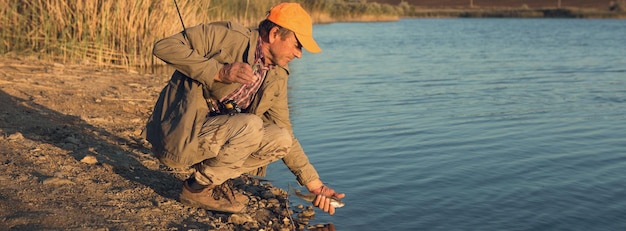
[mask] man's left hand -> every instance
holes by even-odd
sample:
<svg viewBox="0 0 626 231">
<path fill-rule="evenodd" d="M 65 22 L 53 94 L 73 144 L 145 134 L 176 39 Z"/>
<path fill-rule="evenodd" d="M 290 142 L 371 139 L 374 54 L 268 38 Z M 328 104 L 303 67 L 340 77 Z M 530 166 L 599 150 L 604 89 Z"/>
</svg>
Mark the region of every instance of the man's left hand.
<svg viewBox="0 0 626 231">
<path fill-rule="evenodd" d="M 332 216 L 335 212 L 335 207 L 331 205 L 331 198 L 341 199 L 345 197 L 345 193 L 338 193 L 334 190 L 329 187 L 322 185 L 320 188 L 310 191 L 314 194 L 316 194 L 316 198 L 312 201 L 313 205 L 328 213 Z"/>
</svg>

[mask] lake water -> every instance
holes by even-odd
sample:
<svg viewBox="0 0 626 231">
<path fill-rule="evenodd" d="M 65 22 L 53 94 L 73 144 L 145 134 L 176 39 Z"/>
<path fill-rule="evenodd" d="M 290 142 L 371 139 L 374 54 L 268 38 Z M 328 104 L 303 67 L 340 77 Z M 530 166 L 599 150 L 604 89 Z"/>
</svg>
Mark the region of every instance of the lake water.
<svg viewBox="0 0 626 231">
<path fill-rule="evenodd" d="M 290 83 L 290 101 L 295 132 L 312 162 L 328 185 L 347 194 L 344 207 L 331 217 L 318 210 L 314 223 L 332 223 L 341 230 L 626 230 L 626 20 L 546 19 L 405 19 L 397 22 L 375 23 L 338 23 L 314 26 L 314 35 L 324 52 L 317 54 L 305 53 L 303 58 L 293 62 Z M 297 181 L 279 161 L 271 165 L 267 176 L 276 185 L 284 187 Z M 293 197 L 293 204 L 304 203 Z"/>
</svg>

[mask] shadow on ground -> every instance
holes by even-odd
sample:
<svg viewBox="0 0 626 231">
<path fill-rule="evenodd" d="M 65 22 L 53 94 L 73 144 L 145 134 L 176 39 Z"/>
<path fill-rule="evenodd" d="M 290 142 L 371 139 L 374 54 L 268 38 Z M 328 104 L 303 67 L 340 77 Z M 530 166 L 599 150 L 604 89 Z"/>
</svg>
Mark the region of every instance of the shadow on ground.
<svg viewBox="0 0 626 231">
<path fill-rule="evenodd" d="M 161 196 L 177 200 L 178 195 L 171 189 L 179 189 L 181 185 L 180 180 L 171 174 L 162 171 L 149 169 L 137 160 L 141 158 L 137 153 L 150 154 L 148 148 L 137 141 L 117 136 L 102 128 L 96 127 L 76 116 L 66 115 L 37 104 L 30 100 L 14 97 L 0 90 L 0 131 L 5 134 L 21 133 L 27 139 L 51 144 L 65 150 L 78 162 L 88 155 L 96 156 L 101 165 L 111 168 L 117 174 L 128 180 L 142 184 L 151 188 Z"/>
</svg>

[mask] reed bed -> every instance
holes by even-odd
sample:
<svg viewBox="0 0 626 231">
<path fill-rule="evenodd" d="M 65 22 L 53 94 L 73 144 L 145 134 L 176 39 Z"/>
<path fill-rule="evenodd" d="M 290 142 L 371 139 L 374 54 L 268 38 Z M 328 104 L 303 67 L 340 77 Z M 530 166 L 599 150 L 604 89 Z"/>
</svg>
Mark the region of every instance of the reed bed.
<svg viewBox="0 0 626 231">
<path fill-rule="evenodd" d="M 34 56 L 40 59 L 64 63 L 72 63 L 129 69 L 143 69 L 163 63 L 154 59 L 151 52 L 154 41 L 181 31 L 182 27 L 174 0 L 167 1 L 145 0 L 122 1 L 110 0 L 77 1 L 71 0 L 0 0 L 0 55 L 12 54 L 26 56 Z M 200 23 L 222 20 L 236 21 L 248 26 L 254 26 L 263 19 L 270 7 L 280 2 L 279 0 L 176 0 L 186 27 L 194 26 Z M 314 17 L 316 22 L 327 22 L 363 18 L 376 20 L 382 18 L 397 19 L 402 11 L 401 7 L 358 1 L 324 0 L 301 0 L 296 2 L 300 2 Z"/>
</svg>

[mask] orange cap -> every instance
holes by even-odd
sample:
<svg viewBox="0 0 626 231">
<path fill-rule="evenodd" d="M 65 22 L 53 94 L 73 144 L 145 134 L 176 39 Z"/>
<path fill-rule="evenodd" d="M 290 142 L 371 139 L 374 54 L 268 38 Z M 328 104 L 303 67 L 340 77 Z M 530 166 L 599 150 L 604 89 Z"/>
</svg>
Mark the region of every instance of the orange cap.
<svg viewBox="0 0 626 231">
<path fill-rule="evenodd" d="M 321 49 L 313 38 L 312 31 L 312 20 L 309 14 L 297 3 L 281 3 L 271 8 L 267 19 L 282 27 L 290 30 L 294 32 L 297 39 L 307 51 L 314 53 L 321 52 Z"/>
</svg>

